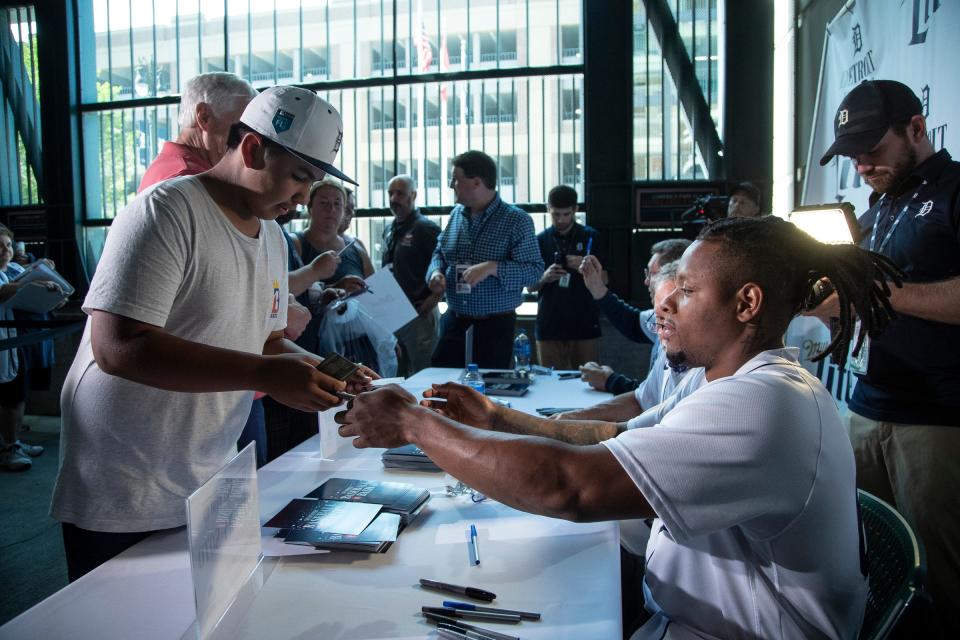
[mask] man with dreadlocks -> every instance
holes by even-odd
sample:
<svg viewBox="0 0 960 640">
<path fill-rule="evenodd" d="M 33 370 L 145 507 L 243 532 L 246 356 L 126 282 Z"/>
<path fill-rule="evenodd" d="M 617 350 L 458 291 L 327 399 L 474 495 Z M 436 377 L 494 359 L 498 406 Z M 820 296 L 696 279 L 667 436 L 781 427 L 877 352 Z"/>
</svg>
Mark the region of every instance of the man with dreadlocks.
<svg viewBox="0 0 960 640">
<path fill-rule="evenodd" d="M 338 414 L 341 436 L 356 436 L 356 447 L 389 447 L 415 442 L 441 467 L 484 494 L 522 510 L 577 521 L 656 517 L 647 549 L 647 566 L 643 587 L 651 617 L 633 638 L 661 638 L 668 626 L 671 638 L 734 637 L 765 638 L 856 638 L 862 618 L 867 588 L 860 561 L 853 453 L 834 402 L 822 385 L 798 364 L 796 349 L 784 349 L 782 337 L 790 319 L 800 310 L 814 282 L 827 276 L 851 307 L 842 322 L 848 327 L 855 310 L 867 331 L 879 331 L 888 318 L 884 278 L 898 280 L 887 260 L 854 246 L 824 246 L 777 217 L 722 219 L 706 228 L 680 259 L 676 290 L 663 301 L 661 338 L 670 355 L 705 368 L 707 384 L 672 405 L 651 427 L 631 429 L 614 423 L 541 420 L 494 404 L 456 384 L 437 385 L 422 403 L 398 386 L 387 386 L 358 396 L 347 411 Z M 844 331 L 830 344 L 829 353 L 842 358 L 853 335 Z M 431 410 L 431 397 L 446 398 L 442 413 Z M 564 441 L 535 435 L 563 436 Z"/>
<path fill-rule="evenodd" d="M 865 346 L 866 361 L 853 368 L 858 377 L 846 417 L 857 461 L 857 486 L 891 503 L 914 525 L 926 548 L 929 568 L 928 582 L 944 637 L 960 638 L 960 499 L 960 324 L 960 167 L 943 148 L 936 153 L 930 141 L 921 102 L 907 86 L 894 80 L 865 81 L 850 91 L 840 104 L 835 121 L 835 141 L 821 160 L 824 165 L 835 155 L 848 156 L 862 179 L 873 189 L 872 206 L 860 218 L 862 246 L 886 255 L 905 271 L 907 283 L 891 294 L 890 301 L 898 316 L 886 332 Z M 826 322 L 838 315 L 839 301 L 835 295 L 814 312 Z"/>
</svg>

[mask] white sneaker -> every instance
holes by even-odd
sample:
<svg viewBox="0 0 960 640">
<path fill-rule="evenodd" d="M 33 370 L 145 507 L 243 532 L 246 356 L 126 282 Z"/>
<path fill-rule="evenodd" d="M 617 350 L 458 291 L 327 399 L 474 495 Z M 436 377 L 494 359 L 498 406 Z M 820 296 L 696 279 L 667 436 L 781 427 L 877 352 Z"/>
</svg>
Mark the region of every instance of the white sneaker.
<svg viewBox="0 0 960 640">
<path fill-rule="evenodd" d="M 18 446 L 24 454 L 30 457 L 39 457 L 44 451 L 44 447 L 40 445 L 34 445 L 25 443 L 17 439 L 14 446 Z"/>
<path fill-rule="evenodd" d="M 20 471 L 32 468 L 32 462 L 30 458 L 23 454 L 17 445 L 10 445 L 0 448 L 0 469 L 11 471 Z"/>
</svg>

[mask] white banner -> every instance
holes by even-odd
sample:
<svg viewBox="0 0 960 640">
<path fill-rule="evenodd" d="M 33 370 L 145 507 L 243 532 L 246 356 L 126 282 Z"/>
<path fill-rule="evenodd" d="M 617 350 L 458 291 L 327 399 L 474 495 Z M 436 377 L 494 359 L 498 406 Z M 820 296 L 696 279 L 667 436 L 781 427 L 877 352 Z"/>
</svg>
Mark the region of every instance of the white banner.
<svg viewBox="0 0 960 640">
<path fill-rule="evenodd" d="M 818 162 L 834 139 L 834 118 L 840 102 L 851 89 L 864 80 L 886 79 L 899 81 L 910 87 L 921 100 L 931 140 L 935 149 L 949 148 L 949 123 L 960 121 L 960 75 L 956 66 L 960 61 L 960 2 L 945 0 L 863 0 L 850 2 L 827 27 L 819 88 L 802 201 L 805 205 L 844 201 L 853 202 L 858 216 L 865 212 L 870 189 L 859 177 L 849 159 L 836 157 L 824 168 Z"/>
<path fill-rule="evenodd" d="M 930 138 L 935 150 L 950 148 L 949 123 L 960 122 L 960 77 L 956 65 L 960 64 L 960 2 L 948 0 L 853 0 L 827 25 L 811 141 L 808 154 L 802 204 L 807 205 L 846 201 L 853 204 L 858 217 L 866 211 L 871 190 L 860 178 L 849 159 L 836 157 L 824 168 L 818 162 L 834 140 L 834 118 L 841 99 L 863 80 L 896 80 L 908 85 L 921 100 Z M 845 371 L 841 376 L 836 367 L 828 360 L 820 363 L 805 363 L 833 393 L 842 409 L 852 392 L 854 377 Z M 787 345 L 801 347 L 802 359 L 811 347 L 829 343 L 829 333 L 821 323 L 804 320 L 794 320 L 787 335 Z M 960 156 L 960 147 L 954 145 L 953 153 Z"/>
</svg>

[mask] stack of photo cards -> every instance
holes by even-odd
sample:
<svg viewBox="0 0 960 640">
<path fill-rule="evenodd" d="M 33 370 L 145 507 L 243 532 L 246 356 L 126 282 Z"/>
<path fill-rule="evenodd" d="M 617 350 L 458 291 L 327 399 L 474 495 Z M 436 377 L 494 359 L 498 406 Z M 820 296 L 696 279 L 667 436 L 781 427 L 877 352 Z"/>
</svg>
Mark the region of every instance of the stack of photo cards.
<svg viewBox="0 0 960 640">
<path fill-rule="evenodd" d="M 429 492 L 409 484 L 332 478 L 303 498 L 294 499 L 264 525 L 265 528 L 278 528 L 277 536 L 289 544 L 310 545 L 318 549 L 355 551 L 382 553 L 388 550 L 401 530 L 421 513 L 429 497 Z"/>
<path fill-rule="evenodd" d="M 399 469 L 437 472 L 442 470 L 417 446 L 413 444 L 409 444 L 399 447 L 388 449 L 381 456 L 383 466 L 387 468 L 395 468 Z"/>
<path fill-rule="evenodd" d="M 404 527 L 418 515 L 430 496 L 429 491 L 407 483 L 369 481 L 356 479 L 330 478 L 305 497 L 327 501 L 331 500 L 380 506 L 383 512 L 396 514 L 400 516 Z"/>
</svg>

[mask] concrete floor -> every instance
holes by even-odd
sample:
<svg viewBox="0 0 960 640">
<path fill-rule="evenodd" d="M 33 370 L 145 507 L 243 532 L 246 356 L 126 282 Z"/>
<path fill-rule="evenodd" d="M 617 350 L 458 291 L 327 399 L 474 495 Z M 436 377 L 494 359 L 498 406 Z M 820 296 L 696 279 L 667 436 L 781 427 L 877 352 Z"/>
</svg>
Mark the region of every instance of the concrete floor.
<svg viewBox="0 0 960 640">
<path fill-rule="evenodd" d="M 18 472 L 0 472 L 0 511 L 3 515 L 0 521 L 0 580 L 5 588 L 0 591 L 0 625 L 67 585 L 66 563 L 63 552 L 60 524 L 49 516 L 50 498 L 58 467 L 60 423 L 59 417 L 27 415 L 23 423 L 30 425 L 30 431 L 21 435 L 23 441 L 44 446 L 45 452 L 34 460 L 31 470 Z"/>
</svg>

